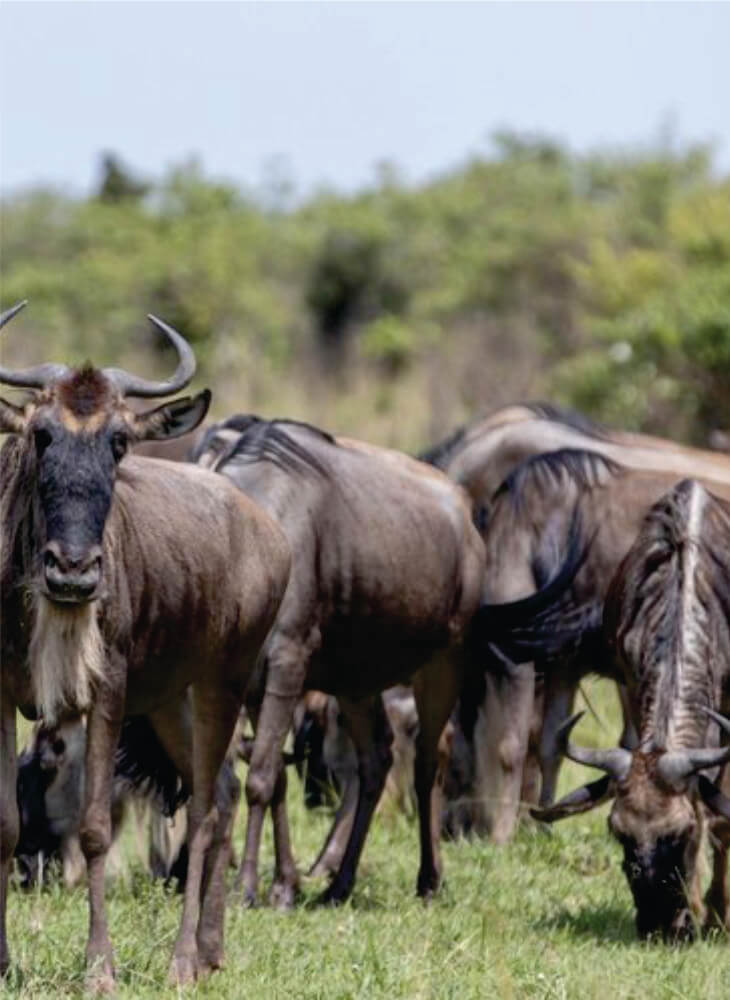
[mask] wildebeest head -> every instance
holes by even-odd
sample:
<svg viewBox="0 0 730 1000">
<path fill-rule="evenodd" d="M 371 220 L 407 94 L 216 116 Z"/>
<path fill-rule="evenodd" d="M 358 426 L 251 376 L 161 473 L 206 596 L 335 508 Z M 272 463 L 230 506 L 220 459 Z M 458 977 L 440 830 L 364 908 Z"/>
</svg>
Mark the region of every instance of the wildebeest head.
<svg viewBox="0 0 730 1000">
<path fill-rule="evenodd" d="M 46 598 L 57 603 L 81 604 L 98 597 L 102 581 L 102 537 L 112 498 L 116 468 L 130 444 L 145 440 L 176 437 L 194 428 L 205 416 L 211 395 L 207 390 L 196 397 L 174 401 L 146 413 L 136 413 L 124 402 L 126 396 L 149 397 L 169 395 L 186 386 L 196 371 L 192 349 L 177 332 L 151 315 L 152 322 L 172 340 L 181 358 L 173 378 L 159 383 L 139 378 L 117 368 L 97 369 L 88 364 L 78 369 L 48 363 L 18 372 L 0 368 L 0 383 L 37 390 L 22 407 L 0 399 L 0 431 L 20 435 L 25 439 L 26 478 L 31 480 L 38 516 L 34 518 L 34 541 L 40 563 L 37 583 Z M 25 303 L 0 315 L 0 327 L 8 322 Z"/>
<path fill-rule="evenodd" d="M 114 368 L 97 369 L 87 364 L 76 370 L 63 365 L 43 364 L 19 372 L 0 367 L 0 383 L 34 390 L 22 406 L 0 399 L 0 430 L 13 436 L 2 450 L 3 477 L 2 504 L 3 579 L 13 561 L 12 577 L 32 599 L 33 627 L 28 650 L 36 709 L 50 725 L 62 718 L 64 710 L 83 711 L 90 706 L 92 685 L 103 673 L 105 658 L 97 611 L 104 592 L 104 562 L 110 551 L 104 544 L 105 527 L 111 507 L 118 466 L 128 446 L 136 442 L 176 437 L 194 428 L 206 415 L 211 395 L 207 389 L 196 397 L 174 400 L 145 413 L 134 412 L 124 397 L 148 398 L 172 394 L 188 384 L 196 369 L 193 352 L 183 337 L 158 319 L 149 319 L 172 340 L 180 359 L 173 378 L 160 382 L 146 380 Z M 0 315 L 0 326 L 4 326 L 22 307 L 23 303 Z"/>
<path fill-rule="evenodd" d="M 601 750 L 581 748 L 568 742 L 568 734 L 583 713 L 578 713 L 562 726 L 560 734 L 563 752 L 574 761 L 605 771 L 605 777 L 570 793 L 555 805 L 531 811 L 535 818 L 550 822 L 586 811 L 610 798 L 615 798 L 608 820 L 609 829 L 622 846 L 624 857 L 622 866 L 634 899 L 638 935 L 643 938 L 658 934 L 667 939 L 691 938 L 693 928 L 687 895 L 694 881 L 702 830 L 702 800 L 712 812 L 730 818 L 730 802 L 711 781 L 698 772 L 724 764 L 730 757 L 730 747 L 713 747 L 678 751 L 609 749 Z M 730 732 L 730 722 L 711 710 L 704 709 L 720 726 Z"/>
</svg>

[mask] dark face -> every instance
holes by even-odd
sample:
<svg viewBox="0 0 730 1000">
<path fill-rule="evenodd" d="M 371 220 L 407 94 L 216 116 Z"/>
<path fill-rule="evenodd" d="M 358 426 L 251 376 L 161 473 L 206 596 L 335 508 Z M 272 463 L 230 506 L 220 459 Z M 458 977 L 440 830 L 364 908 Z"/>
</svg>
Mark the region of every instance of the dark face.
<svg viewBox="0 0 730 1000">
<path fill-rule="evenodd" d="M 43 767 L 40 758 L 37 754 L 25 753 L 19 758 L 17 780 L 17 797 L 20 825 L 19 838 L 14 852 L 18 863 L 21 887 L 27 888 L 31 887 L 37 878 L 38 854 L 42 853 L 48 858 L 58 849 L 59 840 L 50 832 L 46 810 L 45 793 L 56 772 Z"/>
<path fill-rule="evenodd" d="M 95 386 L 99 399 L 95 409 L 87 402 L 86 411 L 70 393 L 76 410 L 57 402 L 38 406 L 29 426 L 30 442 L 36 457 L 38 498 L 45 528 L 45 540 L 42 549 L 42 585 L 45 595 L 55 602 L 82 604 L 99 596 L 102 578 L 102 542 L 105 524 L 110 508 L 117 465 L 127 448 L 127 432 L 122 415 L 104 408 L 106 386 L 100 382 Z"/>
<path fill-rule="evenodd" d="M 658 935 L 667 940 L 683 940 L 692 938 L 693 928 L 687 897 L 693 879 L 698 845 L 697 825 L 691 805 L 685 796 L 667 796 L 668 800 L 660 810 L 649 815 L 637 813 L 617 799 L 609 820 L 609 828 L 622 845 L 624 857 L 622 867 L 632 893 L 636 910 L 637 931 L 641 939 Z M 657 816 L 661 818 L 661 827 L 656 820 Z"/>
<path fill-rule="evenodd" d="M 693 928 L 687 902 L 687 875 L 685 864 L 688 841 L 686 836 L 661 836 L 650 846 L 637 847 L 636 843 L 628 840 L 623 843 L 624 859 L 622 867 L 629 883 L 636 909 L 636 924 L 639 937 L 644 938 L 659 934 L 665 939 L 683 940 L 692 938 Z"/>
</svg>

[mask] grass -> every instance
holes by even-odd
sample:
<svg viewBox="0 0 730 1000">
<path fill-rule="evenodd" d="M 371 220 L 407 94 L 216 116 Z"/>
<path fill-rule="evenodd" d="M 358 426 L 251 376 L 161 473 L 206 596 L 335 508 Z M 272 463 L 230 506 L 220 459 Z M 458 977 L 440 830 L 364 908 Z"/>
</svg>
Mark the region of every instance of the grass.
<svg viewBox="0 0 730 1000">
<path fill-rule="evenodd" d="M 340 910 L 319 910 L 313 903 L 318 886 L 304 884 L 301 904 L 291 913 L 229 908 L 226 925 L 227 967 L 184 993 L 190 997 L 343 998 L 554 998 L 611 998 L 615 1000 L 697 998 L 712 1000 L 730 997 L 730 965 L 726 936 L 675 948 L 636 942 L 630 896 L 620 869 L 619 848 L 607 837 L 605 808 L 557 825 L 549 833 L 525 828 L 506 849 L 479 842 L 444 843 L 445 891 L 427 908 L 413 896 L 418 857 L 416 826 L 400 815 L 376 818 L 365 850 L 353 899 Z M 15 967 L 0 996 L 72 998 L 81 994 L 87 917 L 85 891 L 56 888 L 24 894 L 14 890 L 9 901 L 9 924 Z M 130 850 L 126 873 L 108 887 L 109 918 L 116 959 L 120 998 L 176 997 L 179 991 L 166 986 L 166 974 L 180 913 L 181 900 L 147 879 Z M 330 821 L 325 814 L 307 814 L 303 808 L 297 779 L 289 782 L 293 841 L 302 867 L 314 857 Z M 618 725 L 613 695 L 603 683 L 590 684 L 590 699 L 605 723 L 605 729 L 589 716 L 581 722 L 576 739 L 607 746 Z M 563 791 L 586 779 L 584 770 L 569 764 L 560 778 Z M 272 847 L 267 839 L 261 865 L 265 887 L 271 879 Z M 239 851 L 243 818 L 239 815 L 237 845 Z"/>
</svg>

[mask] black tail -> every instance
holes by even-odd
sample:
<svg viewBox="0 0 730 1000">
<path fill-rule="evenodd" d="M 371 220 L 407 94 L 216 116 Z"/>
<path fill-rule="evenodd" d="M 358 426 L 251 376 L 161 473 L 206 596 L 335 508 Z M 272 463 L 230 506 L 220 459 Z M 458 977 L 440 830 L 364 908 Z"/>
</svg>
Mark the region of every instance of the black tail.
<svg viewBox="0 0 730 1000">
<path fill-rule="evenodd" d="M 174 765 L 164 749 L 148 719 L 142 716 L 134 716 L 124 719 L 119 743 L 115 757 L 115 781 L 123 781 L 134 791 L 152 799 L 164 814 L 171 817 L 189 795 L 189 790 L 183 784 Z"/>
<path fill-rule="evenodd" d="M 597 604 L 578 606 L 572 604 L 569 589 L 575 577 L 585 561 L 594 536 L 582 546 L 580 516 L 576 513 L 571 524 L 567 555 L 557 574 L 542 588 L 526 598 L 503 604 L 483 604 L 474 618 L 474 636 L 477 647 L 487 658 L 491 669 L 498 673 L 507 670 L 514 664 L 537 659 L 549 659 L 565 653 L 577 647 L 587 633 L 600 627 L 602 607 Z"/>
</svg>

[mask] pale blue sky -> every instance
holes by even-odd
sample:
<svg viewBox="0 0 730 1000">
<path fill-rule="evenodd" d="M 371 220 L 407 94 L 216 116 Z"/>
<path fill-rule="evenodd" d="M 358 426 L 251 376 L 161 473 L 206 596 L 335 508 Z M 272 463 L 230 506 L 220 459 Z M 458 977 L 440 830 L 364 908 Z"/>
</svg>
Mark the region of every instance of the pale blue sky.
<svg viewBox="0 0 730 1000">
<path fill-rule="evenodd" d="M 730 169 L 730 4 L 374 3 L 4 3 L 0 5 L 3 42 L 0 66 L 0 183 L 5 191 L 45 181 L 82 193 L 94 182 L 99 150 L 113 149 L 142 173 L 154 177 L 193 154 L 200 155 L 205 173 L 256 186 L 272 156 L 286 157 L 301 195 L 322 181 L 349 190 L 372 181 L 375 162 L 393 159 L 412 182 L 450 168 L 471 153 L 488 149 L 487 137 L 499 127 L 552 134 L 579 151 L 602 145 L 626 147 L 655 141 L 668 120 L 678 140 L 715 140 L 721 169 Z"/>
</svg>

